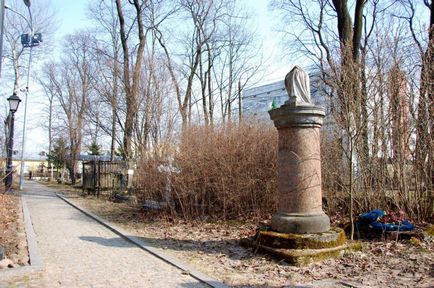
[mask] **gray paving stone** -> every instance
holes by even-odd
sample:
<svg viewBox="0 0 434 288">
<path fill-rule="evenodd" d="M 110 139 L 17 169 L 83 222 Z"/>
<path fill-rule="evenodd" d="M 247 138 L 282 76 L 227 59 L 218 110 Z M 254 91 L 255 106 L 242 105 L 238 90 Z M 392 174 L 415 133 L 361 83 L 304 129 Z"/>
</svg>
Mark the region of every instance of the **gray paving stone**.
<svg viewBox="0 0 434 288">
<path fill-rule="evenodd" d="M 179 270 L 133 245 L 67 204 L 55 196 L 54 191 L 35 182 L 25 182 L 25 196 L 38 242 L 39 253 L 46 268 L 41 278 L 35 280 L 40 287 L 209 287 Z"/>
</svg>

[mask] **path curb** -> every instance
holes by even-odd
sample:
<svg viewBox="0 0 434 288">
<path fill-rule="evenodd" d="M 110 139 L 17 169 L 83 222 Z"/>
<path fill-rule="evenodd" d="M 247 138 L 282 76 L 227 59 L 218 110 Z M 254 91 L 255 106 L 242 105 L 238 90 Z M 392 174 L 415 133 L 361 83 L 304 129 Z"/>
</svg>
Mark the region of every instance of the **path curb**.
<svg viewBox="0 0 434 288">
<path fill-rule="evenodd" d="M 28 208 L 26 199 L 22 196 L 23 215 L 25 227 L 27 238 L 29 254 L 30 262 L 31 266 L 35 268 L 43 268 L 43 262 L 41 257 L 40 256 L 37 244 L 36 235 L 34 231 L 30 215 Z"/>
<path fill-rule="evenodd" d="M 28 250 L 30 266 L 23 266 L 15 268 L 8 269 L 4 269 L 0 270 L 0 278 L 5 281 L 7 278 L 18 277 L 32 272 L 36 272 L 44 269 L 42 258 L 40 256 L 37 245 L 36 235 L 34 231 L 30 215 L 25 197 L 21 196 L 21 203 L 23 215 L 23 220 L 24 224 Z"/>
<path fill-rule="evenodd" d="M 146 251 L 160 259 L 180 269 L 194 278 L 212 287 L 217 288 L 228 288 L 230 287 L 217 280 L 201 272 L 196 270 L 190 266 L 180 261 L 174 257 L 168 255 L 153 247 L 141 240 L 137 237 L 133 236 L 127 236 L 128 233 L 120 228 L 113 225 L 104 220 L 96 215 L 92 213 L 87 211 L 69 200 L 61 195 L 57 193 L 54 194 L 58 197 L 73 207 L 101 224 L 113 232 L 142 249 Z"/>
</svg>

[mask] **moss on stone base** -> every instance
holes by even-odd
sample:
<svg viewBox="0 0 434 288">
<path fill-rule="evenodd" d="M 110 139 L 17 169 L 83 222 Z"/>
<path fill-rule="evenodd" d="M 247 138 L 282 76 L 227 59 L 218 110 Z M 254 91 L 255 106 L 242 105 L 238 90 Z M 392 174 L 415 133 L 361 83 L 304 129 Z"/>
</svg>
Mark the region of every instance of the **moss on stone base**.
<svg viewBox="0 0 434 288">
<path fill-rule="evenodd" d="M 245 247 L 251 247 L 256 251 L 260 251 L 268 253 L 278 257 L 284 258 L 289 264 L 299 266 L 305 265 L 309 263 L 323 260 L 329 258 L 340 257 L 345 251 L 352 250 L 361 250 L 362 246 L 359 242 L 347 242 L 344 231 L 339 228 L 333 228 L 328 231 L 323 233 L 307 234 L 293 234 L 281 233 L 273 231 L 268 227 L 261 227 L 257 232 L 254 238 L 246 238 L 240 240 L 240 244 Z"/>
<path fill-rule="evenodd" d="M 310 234 L 292 234 L 275 232 L 268 229 L 259 229 L 255 237 L 256 241 L 262 245 L 275 248 L 292 249 L 316 249 L 331 248 L 340 246 L 344 244 L 346 240 L 345 234 L 343 230 L 339 228 L 333 228 L 326 232 Z"/>
<path fill-rule="evenodd" d="M 434 225 L 430 225 L 425 231 L 428 236 L 430 237 L 434 237 Z"/>
<path fill-rule="evenodd" d="M 261 249 L 268 252 L 273 254 L 276 256 L 284 258 L 289 264 L 296 266 L 303 266 L 313 262 L 316 262 L 331 258 L 339 257 L 343 255 L 347 247 L 345 245 L 339 247 L 320 249 L 279 249 L 265 246 L 261 246 Z"/>
<path fill-rule="evenodd" d="M 245 238 L 240 240 L 240 244 L 244 247 L 249 247 L 254 249 L 254 251 L 263 252 L 281 258 L 285 259 L 290 265 L 299 266 L 303 266 L 313 262 L 318 262 L 330 258 L 334 258 L 342 256 L 345 252 L 350 251 L 358 251 L 362 249 L 362 246 L 360 242 L 354 242 L 346 243 L 342 245 L 336 247 L 317 249 L 287 249 L 271 247 L 258 243 L 255 239 L 251 238 Z"/>
</svg>

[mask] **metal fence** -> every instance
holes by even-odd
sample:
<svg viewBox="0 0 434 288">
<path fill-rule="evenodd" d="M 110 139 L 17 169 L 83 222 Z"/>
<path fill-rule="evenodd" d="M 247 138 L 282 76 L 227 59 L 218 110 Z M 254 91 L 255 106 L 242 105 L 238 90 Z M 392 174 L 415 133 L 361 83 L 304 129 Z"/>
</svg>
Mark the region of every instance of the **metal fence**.
<svg viewBox="0 0 434 288">
<path fill-rule="evenodd" d="M 101 161 L 96 160 L 90 161 L 82 162 L 82 185 L 83 191 L 87 191 L 88 194 L 92 194 L 98 196 L 104 191 L 106 191 L 112 195 L 117 192 L 122 192 L 126 190 L 127 184 L 127 176 L 125 172 L 127 168 L 126 162 L 120 161 L 113 162 L 109 161 Z"/>
</svg>

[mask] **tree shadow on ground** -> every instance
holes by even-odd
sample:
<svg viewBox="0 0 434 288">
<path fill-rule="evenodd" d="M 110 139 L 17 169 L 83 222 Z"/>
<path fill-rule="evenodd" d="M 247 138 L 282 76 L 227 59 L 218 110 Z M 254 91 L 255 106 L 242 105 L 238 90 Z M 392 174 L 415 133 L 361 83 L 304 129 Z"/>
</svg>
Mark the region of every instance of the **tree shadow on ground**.
<svg viewBox="0 0 434 288">
<path fill-rule="evenodd" d="M 281 286 L 283 285 L 275 286 L 271 286 L 267 284 L 259 285 L 254 285 L 246 283 L 247 284 L 233 285 L 228 286 L 226 287 L 237 288 L 248 288 L 252 287 L 259 288 L 314 288 L 325 287 L 323 288 L 332 287 L 349 287 L 347 286 L 341 286 L 343 285 L 335 286 L 318 286 L 314 284 L 310 285 L 311 284 L 303 285 L 287 285 Z M 182 287 L 190 288 L 194 287 L 198 287 L 198 283 L 187 283 L 179 285 Z M 212 287 L 220 287 L 219 283 L 211 283 L 214 284 Z"/>
<path fill-rule="evenodd" d="M 185 251 L 195 252 L 207 254 L 222 254 L 233 260 L 243 260 L 258 257 L 263 257 L 265 256 L 271 260 L 275 259 L 267 255 L 254 253 L 253 249 L 240 247 L 239 239 L 221 240 L 211 240 L 205 241 L 185 240 L 163 239 L 152 238 L 133 236 L 128 236 L 143 243 L 143 246 L 157 248 L 164 250 Z M 106 238 L 95 236 L 80 236 L 79 239 L 85 241 L 93 242 L 105 246 L 110 247 L 129 248 L 138 246 L 121 237 Z"/>
<path fill-rule="evenodd" d="M 224 255 L 233 260 L 244 260 L 259 257 L 266 257 L 271 261 L 275 261 L 279 259 L 260 253 L 255 253 L 254 249 L 242 247 L 240 244 L 240 239 L 208 240 L 202 241 L 198 240 L 172 239 L 166 239 L 132 236 L 136 239 L 152 247 L 167 250 L 194 252 L 201 254 L 219 254 Z"/>
<path fill-rule="evenodd" d="M 34 199 L 49 199 L 58 198 L 54 193 L 48 192 L 21 192 L 21 195 L 27 197 L 25 198 Z"/>
<path fill-rule="evenodd" d="M 128 236 L 135 240 L 139 240 L 143 246 L 163 249 L 162 254 L 166 249 L 188 251 L 200 251 L 204 253 L 212 253 L 225 254 L 234 259 L 242 260 L 257 256 L 264 257 L 264 255 L 257 255 L 251 252 L 251 250 L 245 249 L 240 247 L 234 251 L 228 246 L 239 245 L 237 240 L 209 241 L 200 242 L 200 241 L 185 240 L 159 239 L 132 236 Z M 125 248 L 140 247 L 121 237 L 106 238 L 94 236 L 80 236 L 79 239 L 85 241 L 94 242 L 94 243 L 108 247 L 121 248 Z M 292 288 L 311 288 L 317 286 L 305 285 L 271 286 L 267 284 L 261 285 L 252 285 L 248 283 L 228 286 L 237 288 L 246 287 L 260 287 L 275 288 L 279 287 Z M 186 283 L 179 285 L 182 287 L 198 287 L 198 283 Z M 240 253 L 240 251 L 245 251 L 245 253 Z"/>
<path fill-rule="evenodd" d="M 84 241 L 93 242 L 100 245 L 108 247 L 124 248 L 128 248 L 137 247 L 137 246 L 130 242 L 120 237 L 107 238 L 95 236 L 80 236 L 79 239 Z"/>
</svg>

